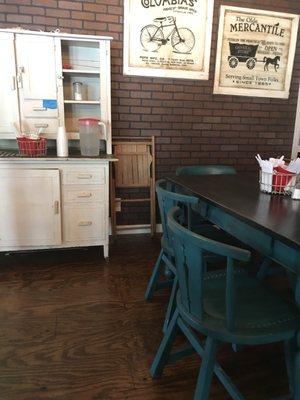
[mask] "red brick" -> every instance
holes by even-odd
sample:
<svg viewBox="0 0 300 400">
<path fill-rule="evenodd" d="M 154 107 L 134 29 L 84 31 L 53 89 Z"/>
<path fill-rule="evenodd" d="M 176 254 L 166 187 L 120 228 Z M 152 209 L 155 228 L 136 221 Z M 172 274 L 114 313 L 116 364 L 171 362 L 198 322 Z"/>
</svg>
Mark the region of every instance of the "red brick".
<svg viewBox="0 0 300 400">
<path fill-rule="evenodd" d="M 20 14 L 24 14 L 39 15 L 44 15 L 45 13 L 45 8 L 38 7 L 26 6 L 20 6 Z"/>
<path fill-rule="evenodd" d="M 68 1 L 60 0 L 58 3 L 58 7 L 60 8 L 74 10 L 82 10 L 82 2 Z"/>
<path fill-rule="evenodd" d="M 0 7 L 0 12 L 3 13 L 18 13 L 18 7 L 15 5 L 9 5 L 1 4 Z"/>
<path fill-rule="evenodd" d="M 32 21 L 32 17 L 27 15 L 9 14 L 8 14 L 6 18 L 8 22 L 23 23 L 31 23 Z"/>
<path fill-rule="evenodd" d="M 54 9 L 55 8 L 51 9 L 46 9 L 46 16 L 53 17 L 62 18 L 66 18 L 70 17 L 70 11 L 68 10 Z"/>
<path fill-rule="evenodd" d="M 95 15 L 94 13 L 79 11 L 72 11 L 71 14 L 71 18 L 83 20 L 95 20 Z"/>
<path fill-rule="evenodd" d="M 48 17 L 38 16 L 34 16 L 33 18 L 33 22 L 39 24 L 45 25 L 49 25 L 53 26 L 53 25 L 57 26 L 57 20 L 56 18 Z"/>
<path fill-rule="evenodd" d="M 107 5 L 102 4 L 86 3 L 84 1 L 83 5 L 83 9 L 87 11 L 91 11 L 97 13 L 106 13 L 107 11 Z"/>
<path fill-rule="evenodd" d="M 81 20 L 63 19 L 60 18 L 59 21 L 59 26 L 73 28 L 81 28 L 82 26 L 82 22 Z"/>
<path fill-rule="evenodd" d="M 57 1 L 55 0 L 32 0 L 32 5 L 42 6 L 47 7 L 57 7 Z M 24 4 L 23 1 L 22 3 Z"/>
</svg>

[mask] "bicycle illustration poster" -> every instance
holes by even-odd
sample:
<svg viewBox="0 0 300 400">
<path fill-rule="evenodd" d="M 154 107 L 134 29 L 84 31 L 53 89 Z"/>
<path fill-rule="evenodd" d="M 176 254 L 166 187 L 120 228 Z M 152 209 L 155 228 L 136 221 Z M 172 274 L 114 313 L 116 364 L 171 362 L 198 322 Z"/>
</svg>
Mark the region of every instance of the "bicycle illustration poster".
<svg viewBox="0 0 300 400">
<path fill-rule="evenodd" d="M 290 14 L 226 6 L 221 6 L 217 51 L 214 91 L 215 94 L 221 94 L 279 98 L 288 98 L 294 61 L 299 21 L 299 16 Z"/>
<path fill-rule="evenodd" d="M 212 24 L 214 0 L 124 0 L 124 75 L 130 75 L 151 76 L 167 78 L 196 79 L 208 79 L 209 75 Z"/>
</svg>

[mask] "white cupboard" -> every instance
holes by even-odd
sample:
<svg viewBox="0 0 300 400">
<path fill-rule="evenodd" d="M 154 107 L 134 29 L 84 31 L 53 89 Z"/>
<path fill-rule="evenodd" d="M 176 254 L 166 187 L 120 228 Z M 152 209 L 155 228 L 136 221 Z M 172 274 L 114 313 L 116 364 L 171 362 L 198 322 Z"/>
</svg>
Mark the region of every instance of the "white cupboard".
<svg viewBox="0 0 300 400">
<path fill-rule="evenodd" d="M 8 29 L 0 29 L 0 54 L 5 63 L 0 63 L 0 85 L 1 93 L 7 101 L 0 111 L 0 138 L 6 139 L 15 137 L 13 126 L 21 126 L 21 131 L 37 131 L 40 127 L 47 138 L 55 139 L 59 125 L 65 125 L 69 139 L 78 139 L 78 118 L 98 118 L 106 125 L 106 153 L 111 154 L 111 95 L 110 72 L 110 45 L 111 37 L 39 32 Z M 80 82 L 82 89 L 82 96 L 80 100 L 74 98 L 73 86 L 74 82 Z"/>
<path fill-rule="evenodd" d="M 57 248 L 91 246 L 103 246 L 104 257 L 108 258 L 109 236 L 109 168 L 108 161 L 104 159 L 65 159 L 49 158 L 45 160 L 8 159 L 0 158 L 0 193 L 1 197 L 0 208 L 0 251 L 7 251 L 52 248 Z"/>
<path fill-rule="evenodd" d="M 69 139 L 79 139 L 78 118 L 96 118 L 105 124 L 106 153 L 97 158 L 70 157 L 62 159 L 54 157 L 37 158 L 36 159 L 0 156 L 0 251 L 87 246 L 104 246 L 104 256 L 108 258 L 109 228 L 109 162 L 114 161 L 111 156 L 111 95 L 110 72 L 110 45 L 111 37 L 65 34 L 57 32 L 37 32 L 19 29 L 0 29 L 0 92 L 2 97 L 0 111 L 0 148 L 2 139 L 15 139 L 15 128 L 19 129 L 23 132 L 32 132 L 42 128 L 42 134 L 48 139 L 56 139 L 58 127 L 64 125 Z M 82 86 L 82 99 L 74 98 L 73 84 L 77 82 Z"/>
</svg>

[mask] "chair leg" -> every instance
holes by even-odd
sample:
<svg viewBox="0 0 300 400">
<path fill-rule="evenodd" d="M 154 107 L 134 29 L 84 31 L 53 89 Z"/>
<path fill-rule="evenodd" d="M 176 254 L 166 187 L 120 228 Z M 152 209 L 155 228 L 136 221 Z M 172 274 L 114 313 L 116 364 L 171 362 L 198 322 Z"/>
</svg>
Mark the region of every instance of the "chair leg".
<svg viewBox="0 0 300 400">
<path fill-rule="evenodd" d="M 153 297 L 154 292 L 157 286 L 157 284 L 159 277 L 162 264 L 163 250 L 163 248 L 160 253 L 153 269 L 153 271 L 146 290 L 145 295 L 145 299 L 148 301 L 152 299 Z"/>
<path fill-rule="evenodd" d="M 262 262 L 257 273 L 257 279 L 261 281 L 264 281 L 272 264 L 272 262 L 269 258 L 265 257 Z"/>
<path fill-rule="evenodd" d="M 296 336 L 294 358 L 294 367 L 293 372 L 294 377 L 293 381 L 294 385 L 294 390 L 292 400 L 296 400 L 300 399 L 300 378 L 299 380 L 300 374 L 300 331 L 298 331 Z"/>
<path fill-rule="evenodd" d="M 154 359 L 150 369 L 151 376 L 154 378 L 160 377 L 167 362 L 169 357 L 174 340 L 176 335 L 177 329 L 177 320 L 179 315 L 178 310 L 175 310 L 172 319 L 164 336 L 161 342 Z"/>
<path fill-rule="evenodd" d="M 164 323 L 163 328 L 163 333 L 166 333 L 168 326 L 171 320 L 173 315 L 176 308 L 176 298 L 178 286 L 178 279 L 176 276 L 173 281 L 173 284 L 171 294 L 169 300 L 167 309 Z"/>
<path fill-rule="evenodd" d="M 198 378 L 196 389 L 194 396 L 194 400 L 208 400 L 210 391 L 211 383 L 212 378 L 215 364 L 215 359 L 217 347 L 217 342 L 214 338 L 207 337 L 206 342 L 205 349 L 200 371 Z"/>
</svg>

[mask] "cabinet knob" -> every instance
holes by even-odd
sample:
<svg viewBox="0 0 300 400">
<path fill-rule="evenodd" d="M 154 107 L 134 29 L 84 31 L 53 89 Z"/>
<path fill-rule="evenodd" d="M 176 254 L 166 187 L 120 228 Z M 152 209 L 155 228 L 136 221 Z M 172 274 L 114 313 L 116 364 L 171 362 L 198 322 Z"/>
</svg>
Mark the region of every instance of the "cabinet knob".
<svg viewBox="0 0 300 400">
<path fill-rule="evenodd" d="M 47 108 L 45 107 L 33 107 L 33 111 L 47 111 Z"/>
<path fill-rule="evenodd" d="M 46 128 L 50 125 L 48 124 L 35 124 L 33 125 L 37 128 Z"/>
<path fill-rule="evenodd" d="M 92 221 L 80 221 L 78 224 L 78 226 L 91 226 L 92 225 Z"/>
<path fill-rule="evenodd" d="M 92 193 L 90 192 L 83 192 L 79 193 L 77 197 L 80 198 L 88 198 L 92 197 Z"/>
<path fill-rule="evenodd" d="M 90 174 L 81 173 L 77 175 L 78 179 L 90 179 L 94 176 L 91 174 Z"/>
</svg>

